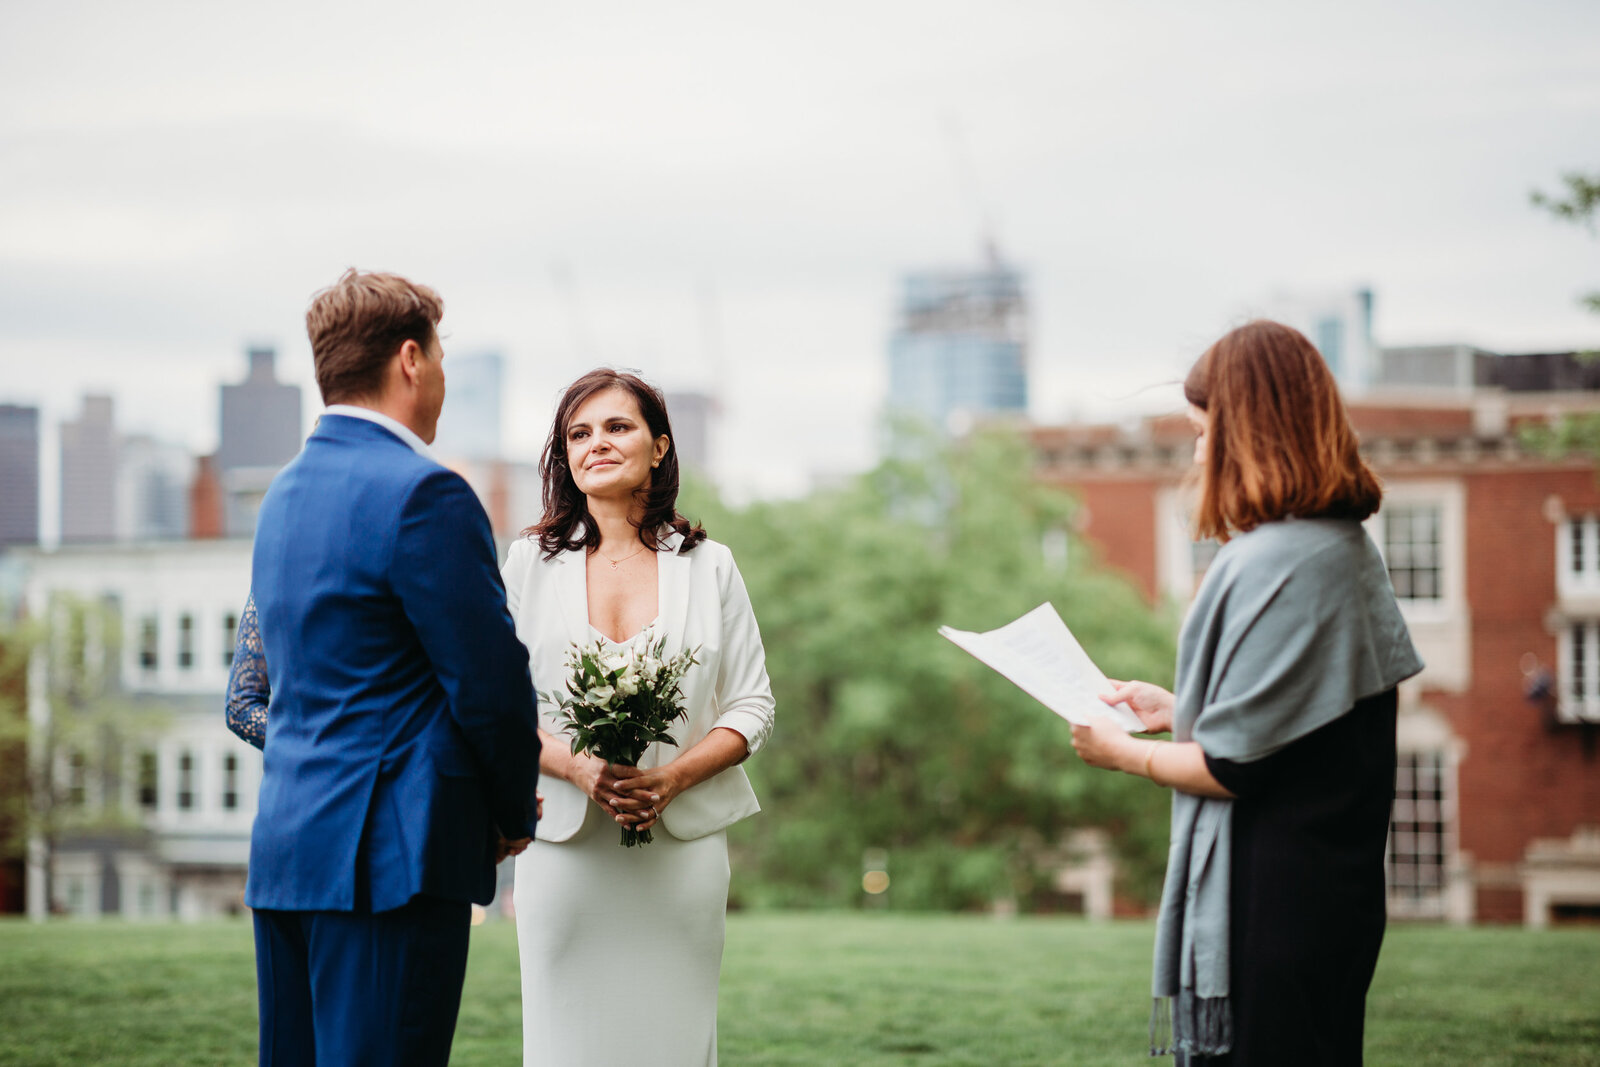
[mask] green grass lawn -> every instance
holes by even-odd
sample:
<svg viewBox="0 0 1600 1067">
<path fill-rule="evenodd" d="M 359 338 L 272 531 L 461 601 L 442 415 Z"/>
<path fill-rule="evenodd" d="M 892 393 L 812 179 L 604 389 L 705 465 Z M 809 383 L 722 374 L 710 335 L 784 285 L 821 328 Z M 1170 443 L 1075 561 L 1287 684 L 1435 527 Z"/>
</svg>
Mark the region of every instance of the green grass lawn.
<svg viewBox="0 0 1600 1067">
<path fill-rule="evenodd" d="M 1077 920 L 844 914 L 740 914 L 730 917 L 720 1010 L 722 1063 L 729 1065 L 1010 1065 L 1143 1063 L 1150 924 L 1130 922 L 1096 925 Z M 197 925 L 138 925 L 115 923 L 0 924 L 0 1065 L 117 1065 L 246 1064 L 254 1061 L 255 1011 L 251 934 L 243 921 Z M 1389 932 L 1369 1006 L 1368 1064 L 1454 1065 L 1600 1064 L 1600 930 L 1575 929 L 1538 933 L 1515 930 L 1395 926 Z M 514 1065 L 520 1061 L 518 975 L 513 927 L 499 922 L 476 929 L 453 1063 L 465 1065 Z M 618 1063 L 648 1067 L 651 1034 L 629 1034 L 624 994 L 618 991 L 616 1024 L 595 1037 L 619 1049 Z"/>
</svg>

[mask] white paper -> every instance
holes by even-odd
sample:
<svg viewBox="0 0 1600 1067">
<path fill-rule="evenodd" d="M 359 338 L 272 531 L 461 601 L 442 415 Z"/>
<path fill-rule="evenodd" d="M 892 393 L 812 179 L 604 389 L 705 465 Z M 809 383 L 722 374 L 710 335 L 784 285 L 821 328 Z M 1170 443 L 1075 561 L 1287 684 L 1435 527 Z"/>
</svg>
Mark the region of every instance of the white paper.
<svg viewBox="0 0 1600 1067">
<path fill-rule="evenodd" d="M 1054 712 L 1073 724 L 1087 725 L 1096 718 L 1108 716 L 1127 732 L 1143 732 L 1144 725 L 1125 705 L 1109 706 L 1099 697 L 1114 688 L 1081 647 L 1052 605 L 1047 602 L 1003 627 L 985 632 L 972 632 L 941 625 L 939 633 L 1003 675 Z"/>
</svg>

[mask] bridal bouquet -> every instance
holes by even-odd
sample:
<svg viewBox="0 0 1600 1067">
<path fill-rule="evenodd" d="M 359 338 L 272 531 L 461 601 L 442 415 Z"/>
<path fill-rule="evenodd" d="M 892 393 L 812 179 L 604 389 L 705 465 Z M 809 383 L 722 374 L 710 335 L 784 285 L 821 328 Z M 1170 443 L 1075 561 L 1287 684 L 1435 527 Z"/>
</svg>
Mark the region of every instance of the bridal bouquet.
<svg viewBox="0 0 1600 1067">
<path fill-rule="evenodd" d="M 635 766 L 651 743 L 678 744 L 667 732 L 672 723 L 685 716 L 680 685 L 689 667 L 697 662 L 695 648 L 669 658 L 664 655 L 666 636 L 654 636 L 649 627 L 625 647 L 608 649 L 601 639 L 568 649 L 566 694 L 546 693 L 543 699 L 559 708 L 558 717 L 572 729 L 572 753 L 586 752 L 610 763 Z M 651 831 L 624 827 L 621 833 L 621 844 L 628 847 L 652 842 Z"/>
</svg>

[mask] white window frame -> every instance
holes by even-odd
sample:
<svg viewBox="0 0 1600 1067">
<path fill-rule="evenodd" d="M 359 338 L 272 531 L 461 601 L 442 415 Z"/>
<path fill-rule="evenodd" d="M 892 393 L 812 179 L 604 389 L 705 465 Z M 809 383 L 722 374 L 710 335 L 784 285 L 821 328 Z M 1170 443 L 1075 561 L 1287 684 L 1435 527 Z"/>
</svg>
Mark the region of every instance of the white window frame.
<svg viewBox="0 0 1600 1067">
<path fill-rule="evenodd" d="M 1563 619 L 1558 637 L 1558 654 L 1556 715 L 1559 721 L 1567 723 L 1600 723 L 1600 616 L 1575 616 Z M 1585 678 L 1581 696 L 1576 690 L 1575 670 L 1580 660 Z M 1575 641 L 1581 631 L 1583 646 L 1580 650 L 1575 648 Z"/>
<path fill-rule="evenodd" d="M 1460 850 L 1459 768 L 1467 749 L 1441 713 L 1426 705 L 1415 705 L 1416 682 L 1406 682 L 1400 687 L 1400 709 L 1396 730 L 1397 765 L 1395 802 L 1391 810 L 1390 831 L 1386 844 L 1385 879 L 1389 915 L 1396 918 L 1442 919 L 1459 924 L 1473 920 L 1475 896 L 1463 866 L 1471 861 Z M 1440 870 L 1431 884 L 1413 887 L 1395 881 L 1395 824 L 1420 821 L 1438 823 Z M 1439 770 L 1439 792 L 1436 809 L 1410 807 L 1416 799 L 1402 793 L 1400 767 L 1418 757 L 1432 758 Z"/>
<path fill-rule="evenodd" d="M 183 744 L 175 754 L 174 799 L 174 810 L 186 817 L 196 816 L 201 811 L 203 794 L 200 779 L 201 754 L 192 744 Z M 186 796 L 189 803 L 183 803 Z M 184 766 L 186 759 L 189 766 Z"/>
<path fill-rule="evenodd" d="M 173 661 L 176 668 L 185 673 L 194 671 L 200 662 L 197 646 L 199 642 L 197 613 L 191 610 L 182 610 L 177 613 L 174 624 L 175 642 Z"/>
<path fill-rule="evenodd" d="M 1415 482 L 1396 482 L 1386 486 L 1382 509 L 1367 521 L 1367 529 L 1382 556 L 1386 553 L 1387 516 L 1396 508 L 1437 507 L 1439 514 L 1439 597 L 1423 599 L 1397 596 L 1397 601 L 1408 623 L 1445 622 L 1462 617 L 1465 612 L 1465 550 L 1464 489 L 1461 483 L 1452 481 L 1419 481 Z"/>
<path fill-rule="evenodd" d="M 1456 810 L 1455 767 L 1448 748 L 1428 746 L 1398 752 L 1395 791 L 1385 858 L 1385 880 L 1390 915 L 1406 918 L 1437 918 L 1445 915 L 1457 846 L 1458 819 Z M 1410 762 L 1430 760 L 1436 769 L 1438 797 L 1424 800 L 1416 797 L 1417 783 L 1413 779 L 1409 789 L 1402 789 L 1402 779 Z M 1431 881 L 1418 877 L 1413 863 L 1413 878 L 1397 881 L 1397 856 L 1416 857 L 1424 854 L 1437 856 L 1437 868 Z M 1416 840 L 1409 841 L 1406 850 L 1399 850 L 1402 834 L 1419 835 L 1417 830 L 1401 831 L 1396 828 L 1399 824 L 1437 826 L 1435 848 L 1423 851 Z"/>
<path fill-rule="evenodd" d="M 1556 540 L 1556 570 L 1558 595 L 1563 598 L 1600 595 L 1600 514 L 1569 515 L 1555 524 Z M 1581 569 L 1574 569 L 1575 546 Z M 1577 532 L 1578 545 L 1574 546 L 1574 531 Z"/>
<path fill-rule="evenodd" d="M 223 669 L 231 673 L 241 617 L 239 609 L 224 610 L 222 617 L 223 646 L 220 652 L 220 661 Z"/>
<path fill-rule="evenodd" d="M 241 787 L 243 776 L 243 762 L 237 753 L 228 752 L 221 755 L 219 776 L 220 790 L 218 798 L 218 810 L 230 815 L 242 809 L 243 805 L 243 791 Z"/>
</svg>

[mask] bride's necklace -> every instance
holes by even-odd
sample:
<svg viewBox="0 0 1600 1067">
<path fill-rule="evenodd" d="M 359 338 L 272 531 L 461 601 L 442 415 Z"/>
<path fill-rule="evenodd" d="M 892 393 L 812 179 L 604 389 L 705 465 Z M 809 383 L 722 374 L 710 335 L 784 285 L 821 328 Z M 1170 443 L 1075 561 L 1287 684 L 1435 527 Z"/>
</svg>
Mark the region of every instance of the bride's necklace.
<svg viewBox="0 0 1600 1067">
<path fill-rule="evenodd" d="M 597 547 L 596 550 L 602 557 L 608 561 L 613 572 L 618 569 L 620 564 L 632 558 L 642 552 L 647 546 L 641 543 L 638 548 L 635 549 L 630 553 L 622 557 L 614 559 L 607 555 Z"/>
</svg>

